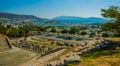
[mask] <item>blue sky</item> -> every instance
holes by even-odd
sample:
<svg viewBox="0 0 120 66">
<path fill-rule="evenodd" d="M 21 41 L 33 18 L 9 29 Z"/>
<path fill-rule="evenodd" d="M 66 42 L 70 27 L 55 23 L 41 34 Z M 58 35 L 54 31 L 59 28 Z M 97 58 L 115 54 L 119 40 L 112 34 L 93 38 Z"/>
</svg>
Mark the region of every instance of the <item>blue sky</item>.
<svg viewBox="0 0 120 66">
<path fill-rule="evenodd" d="M 58 16 L 73 16 L 88 17 L 101 17 L 101 8 L 107 8 L 112 5 L 119 6 L 120 6 L 120 0 L 0 0 L 0 12 L 7 12 L 11 13 L 20 14 L 33 15 L 43 18 L 52 18 Z"/>
</svg>

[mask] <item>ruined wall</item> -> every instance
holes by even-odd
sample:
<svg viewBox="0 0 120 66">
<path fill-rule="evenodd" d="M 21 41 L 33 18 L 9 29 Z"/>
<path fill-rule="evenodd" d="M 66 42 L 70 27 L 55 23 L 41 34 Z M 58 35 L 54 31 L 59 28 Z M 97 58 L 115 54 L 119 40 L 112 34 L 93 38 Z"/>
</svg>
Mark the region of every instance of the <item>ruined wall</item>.
<svg viewBox="0 0 120 66">
<path fill-rule="evenodd" d="M 80 46 L 76 47 L 74 50 L 64 55 L 61 56 L 61 58 L 60 56 L 58 60 L 51 61 L 43 63 L 44 65 L 45 66 L 65 66 L 70 63 L 80 62 L 81 60 L 81 56 L 86 52 L 92 49 L 95 49 L 93 50 L 101 48 L 106 48 L 106 46 L 110 46 L 110 45 L 115 43 L 111 41 L 110 41 L 107 39 L 102 39 L 96 40 L 95 38 L 95 40 L 83 42 Z"/>
<path fill-rule="evenodd" d="M 8 37 L 2 34 L 0 34 L 0 52 L 4 51 L 8 49 L 12 48 L 10 44 L 9 39 L 7 38 Z"/>
<path fill-rule="evenodd" d="M 22 41 L 19 41 L 15 43 L 12 44 L 15 46 L 21 48 L 27 49 L 33 51 L 37 51 L 35 52 L 41 53 L 41 56 L 44 56 L 48 54 L 53 53 L 60 50 L 65 49 L 63 48 L 53 48 L 45 46 L 41 46 L 43 45 L 33 43 L 26 41 L 20 40 Z"/>
</svg>

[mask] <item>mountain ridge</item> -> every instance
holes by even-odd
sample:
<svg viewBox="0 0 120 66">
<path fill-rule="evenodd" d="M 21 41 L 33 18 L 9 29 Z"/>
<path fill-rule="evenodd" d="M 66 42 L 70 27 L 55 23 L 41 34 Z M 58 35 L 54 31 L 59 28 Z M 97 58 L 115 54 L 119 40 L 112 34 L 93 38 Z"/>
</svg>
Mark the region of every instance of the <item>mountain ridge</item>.
<svg viewBox="0 0 120 66">
<path fill-rule="evenodd" d="M 26 15 L 16 14 L 3 12 L 0 12 L 0 16 L 9 18 L 13 17 L 13 18 L 17 17 L 18 18 L 22 18 L 26 17 L 30 18 L 30 17 L 34 18 L 38 18 L 38 19 L 40 18 L 33 15 Z"/>
<path fill-rule="evenodd" d="M 95 17 L 87 17 L 89 18 L 74 16 L 58 16 L 54 18 L 50 19 L 37 17 L 33 15 L 25 15 L 17 14 L 2 12 L 0 12 L 0 21 L 6 23 L 7 22 L 11 22 L 9 23 L 16 22 L 14 23 L 19 22 L 32 22 L 37 24 L 35 25 L 38 25 L 42 23 L 43 24 L 49 23 L 50 25 L 53 21 L 54 22 L 57 24 L 66 24 L 64 23 L 73 24 L 85 24 L 100 23 L 105 23 L 107 20 L 103 18 Z"/>
<path fill-rule="evenodd" d="M 84 18 L 93 19 L 104 19 L 106 18 L 96 17 L 85 17 L 73 16 L 56 16 L 58 17 L 54 17 L 53 20 L 61 19 L 66 18 L 64 19 L 69 18 L 76 18 L 80 19 L 81 18 L 86 19 Z"/>
<path fill-rule="evenodd" d="M 103 18 L 95 17 L 90 17 L 86 18 L 84 17 L 83 19 L 83 17 L 69 16 L 59 16 L 52 19 L 62 23 L 64 22 L 71 23 L 77 23 L 75 24 L 80 23 L 85 23 L 83 24 L 87 23 L 85 24 L 94 23 L 105 23 L 107 20 Z"/>
</svg>

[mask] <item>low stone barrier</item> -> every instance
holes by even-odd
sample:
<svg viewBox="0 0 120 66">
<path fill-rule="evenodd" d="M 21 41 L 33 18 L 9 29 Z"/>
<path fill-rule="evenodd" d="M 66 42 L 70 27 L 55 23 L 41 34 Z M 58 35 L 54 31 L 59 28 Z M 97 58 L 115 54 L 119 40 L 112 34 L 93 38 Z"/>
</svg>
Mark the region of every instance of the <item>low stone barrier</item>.
<svg viewBox="0 0 120 66">
<path fill-rule="evenodd" d="M 79 62 L 82 60 L 80 58 L 82 55 L 83 54 L 89 50 L 94 49 L 100 47 L 105 47 L 105 46 L 110 44 L 113 43 L 115 43 L 108 40 L 104 39 L 101 40 L 95 40 L 83 42 L 82 44 L 69 53 L 60 57 L 60 59 L 55 61 L 49 62 L 48 62 L 46 66 L 62 66 L 68 64 L 72 62 Z"/>
</svg>

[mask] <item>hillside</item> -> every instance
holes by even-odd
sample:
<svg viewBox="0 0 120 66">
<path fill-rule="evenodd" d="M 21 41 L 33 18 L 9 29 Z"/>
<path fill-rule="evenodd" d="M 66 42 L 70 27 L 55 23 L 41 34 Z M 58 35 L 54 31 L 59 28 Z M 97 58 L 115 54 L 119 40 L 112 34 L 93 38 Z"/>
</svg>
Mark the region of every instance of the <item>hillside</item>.
<svg viewBox="0 0 120 66">
<path fill-rule="evenodd" d="M 17 23 L 22 22 L 31 22 L 35 23 L 40 22 L 44 22 L 48 20 L 44 18 L 40 18 L 33 15 L 24 15 L 16 14 L 8 13 L 0 12 L 0 21 L 6 23 L 11 22 L 9 23 L 14 23 L 19 22 Z"/>
<path fill-rule="evenodd" d="M 2 17 L 11 18 L 15 19 L 15 18 L 28 19 L 41 19 L 37 17 L 32 15 L 21 15 L 17 14 L 7 13 L 1 12 L 0 15 Z"/>
<path fill-rule="evenodd" d="M 95 23 L 100 24 L 104 23 L 108 20 L 102 18 L 92 17 L 86 18 L 74 16 L 59 16 L 52 19 L 42 18 L 37 17 L 33 15 L 24 15 L 16 14 L 8 13 L 0 12 L 0 22 L 3 22 L 4 24 L 9 23 L 18 23 L 25 22 L 32 23 L 38 25 L 53 25 L 57 24 L 57 25 L 72 24 L 97 24 Z"/>
</svg>

